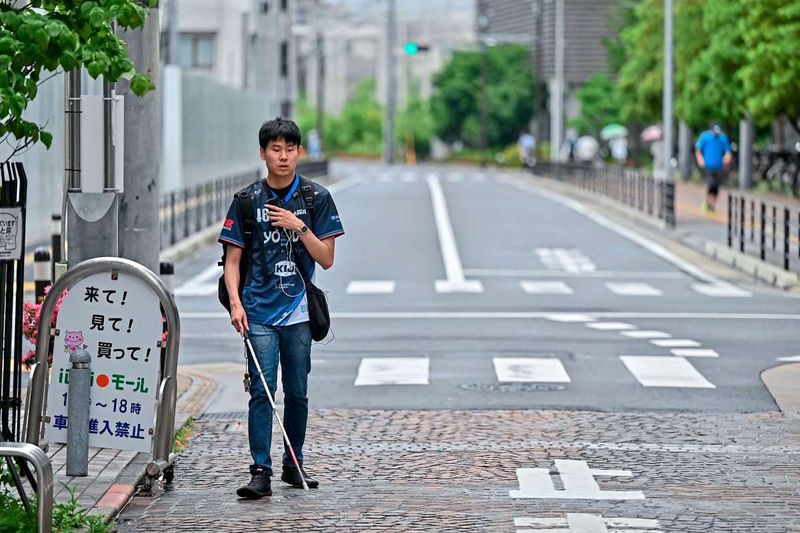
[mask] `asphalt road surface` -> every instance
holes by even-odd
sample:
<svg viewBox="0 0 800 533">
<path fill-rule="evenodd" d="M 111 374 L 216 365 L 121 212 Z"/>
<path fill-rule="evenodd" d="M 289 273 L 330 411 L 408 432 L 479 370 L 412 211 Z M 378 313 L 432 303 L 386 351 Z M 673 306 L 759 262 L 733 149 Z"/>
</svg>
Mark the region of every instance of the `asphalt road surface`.
<svg viewBox="0 0 800 533">
<path fill-rule="evenodd" d="M 350 164 L 336 169 L 345 178 L 332 188 L 347 234 L 337 240 L 335 266 L 318 274 L 318 284 L 329 292 L 334 338 L 313 348 L 312 408 L 336 407 L 397 409 L 572 408 L 611 411 L 661 410 L 678 411 L 744 412 L 776 410 L 775 404 L 759 377 L 761 371 L 800 351 L 796 343 L 800 304 L 799 298 L 763 287 L 735 285 L 716 278 L 628 228 L 544 190 L 536 191 L 531 179 L 467 169 L 386 167 Z M 178 302 L 182 317 L 181 364 L 242 362 L 241 343 L 215 298 L 219 245 L 210 245 L 176 266 Z M 232 404 L 223 410 L 242 410 Z"/>
</svg>

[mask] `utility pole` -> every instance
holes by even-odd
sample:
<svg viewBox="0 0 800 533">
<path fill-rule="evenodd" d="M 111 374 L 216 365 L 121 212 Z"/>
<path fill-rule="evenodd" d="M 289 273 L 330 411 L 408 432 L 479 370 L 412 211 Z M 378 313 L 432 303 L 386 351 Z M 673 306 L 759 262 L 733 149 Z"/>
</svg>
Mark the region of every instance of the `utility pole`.
<svg viewBox="0 0 800 533">
<path fill-rule="evenodd" d="M 739 190 L 744 191 L 749 189 L 752 180 L 753 160 L 752 161 L 754 129 L 753 116 L 749 111 L 740 122 L 739 151 Z"/>
<path fill-rule="evenodd" d="M 124 153 L 125 185 L 121 200 L 119 219 L 119 256 L 140 263 L 155 273 L 159 273 L 159 192 L 161 148 L 161 91 L 159 81 L 159 10 L 153 7 L 148 12 L 144 28 L 132 31 L 120 31 L 119 36 L 127 43 L 130 57 L 138 71 L 148 74 L 156 89 L 141 97 L 136 96 L 130 89 L 130 84 L 125 80 L 118 82 L 118 93 L 125 97 Z"/>
<path fill-rule="evenodd" d="M 479 15 L 478 18 L 478 35 L 480 55 L 480 86 L 479 107 L 480 127 L 479 131 L 480 162 L 481 167 L 487 167 L 488 137 L 488 120 L 487 97 L 488 71 L 488 44 L 489 14 L 485 0 L 481 0 L 478 4 Z"/>
<path fill-rule="evenodd" d="M 386 117 L 384 131 L 384 160 L 386 164 L 394 164 L 394 123 L 395 115 L 397 86 L 395 44 L 396 46 L 396 11 L 395 0 L 387 0 L 387 41 L 386 45 L 387 79 L 387 92 Z"/>
<path fill-rule="evenodd" d="M 555 67 L 554 78 L 551 88 L 551 161 L 558 161 L 564 133 L 563 128 L 563 118 L 564 114 L 563 103 L 565 83 L 564 76 L 564 68 L 565 28 L 564 0 L 555 0 L 555 34 L 554 59 Z"/>
<path fill-rule="evenodd" d="M 323 36 L 321 32 L 318 32 L 316 38 L 317 68 L 316 99 L 316 129 L 319 136 L 321 146 L 324 146 L 324 110 L 325 112 L 324 97 L 325 65 L 324 58 L 324 45 Z"/>
<path fill-rule="evenodd" d="M 663 100 L 664 146 L 665 181 L 669 182 L 673 181 L 673 170 L 671 162 L 673 154 L 674 139 L 673 124 L 673 74 L 674 70 L 673 65 L 673 0 L 665 0 L 664 27 L 664 77 Z"/>
<path fill-rule="evenodd" d="M 177 65 L 179 43 L 178 42 L 178 24 L 179 20 L 178 5 L 178 0 L 168 0 L 167 7 L 168 5 L 168 52 L 167 63 L 171 65 Z"/>
</svg>

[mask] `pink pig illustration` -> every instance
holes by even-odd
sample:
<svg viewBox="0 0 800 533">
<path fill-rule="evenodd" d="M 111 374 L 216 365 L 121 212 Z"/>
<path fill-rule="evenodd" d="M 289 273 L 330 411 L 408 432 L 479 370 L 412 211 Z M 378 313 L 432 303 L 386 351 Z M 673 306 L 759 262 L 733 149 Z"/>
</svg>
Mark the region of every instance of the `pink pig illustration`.
<svg viewBox="0 0 800 533">
<path fill-rule="evenodd" d="M 84 344 L 84 340 L 82 331 L 65 331 L 65 352 L 74 352 L 78 349 L 83 348 L 85 349 L 88 346 Z"/>
</svg>

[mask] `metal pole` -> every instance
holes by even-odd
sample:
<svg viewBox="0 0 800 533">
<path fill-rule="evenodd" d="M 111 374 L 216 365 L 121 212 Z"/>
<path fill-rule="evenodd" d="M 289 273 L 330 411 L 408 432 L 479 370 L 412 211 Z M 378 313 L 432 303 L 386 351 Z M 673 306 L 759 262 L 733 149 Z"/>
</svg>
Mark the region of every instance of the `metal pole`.
<svg viewBox="0 0 800 533">
<path fill-rule="evenodd" d="M 41 303 L 44 299 L 45 295 L 45 288 L 51 284 L 52 279 L 51 274 L 50 253 L 46 247 L 37 247 L 34 253 L 34 270 L 35 292 L 35 299 L 37 303 Z"/>
<path fill-rule="evenodd" d="M 394 123 L 396 103 L 396 94 L 397 88 L 395 47 L 396 41 L 396 7 L 395 0 L 388 0 L 387 5 L 387 37 L 386 44 L 387 92 L 386 115 L 384 131 L 384 161 L 388 164 L 394 164 Z"/>
<path fill-rule="evenodd" d="M 178 63 L 178 50 L 179 46 L 178 39 L 179 18 L 178 7 L 178 0 L 168 0 L 167 7 L 168 11 L 167 15 L 168 21 L 168 48 L 167 63 L 174 65 Z"/>
<path fill-rule="evenodd" d="M 553 102 L 551 109 L 551 160 L 558 161 L 564 133 L 563 128 L 563 107 L 564 87 L 565 83 L 564 76 L 564 53 L 565 43 L 564 0 L 556 0 L 555 5 L 555 44 L 554 48 L 555 56 L 555 77 L 551 95 Z"/>
<path fill-rule="evenodd" d="M 488 137 L 488 120 L 487 97 L 488 71 L 488 51 L 485 37 L 480 37 L 480 43 L 481 65 L 480 106 L 480 144 L 481 158 L 480 163 L 481 167 L 487 167 Z"/>
<path fill-rule="evenodd" d="M 323 37 L 322 33 L 317 33 L 316 40 L 317 66 L 316 106 L 316 129 L 319 137 L 320 145 L 324 148 L 324 115 L 325 109 L 324 98 L 325 92 L 324 88 L 325 72 L 324 45 Z"/>
<path fill-rule="evenodd" d="M 120 31 L 119 35 L 127 44 L 130 56 L 139 71 L 148 73 L 157 89 L 140 98 L 131 92 L 129 81 L 118 81 L 118 94 L 124 95 L 125 115 L 124 136 L 125 148 L 124 155 L 125 185 L 121 200 L 119 216 L 119 255 L 141 264 L 153 271 L 158 271 L 159 249 L 152 244 L 159 241 L 159 187 L 161 148 L 161 95 L 159 77 L 159 10 L 151 7 L 148 11 L 144 28 L 132 31 Z"/>
<path fill-rule="evenodd" d="M 747 112 L 745 116 L 740 122 L 739 157 L 739 190 L 744 191 L 750 188 L 752 180 L 753 134 L 753 115 Z"/>
<path fill-rule="evenodd" d="M 62 225 L 61 223 L 62 217 L 60 213 L 56 213 L 51 216 L 51 240 L 52 262 L 50 268 L 51 270 L 50 279 L 55 281 L 55 267 L 56 263 L 60 263 L 62 260 Z"/>
<path fill-rule="evenodd" d="M 674 69 L 673 64 L 673 0 L 665 0 L 664 27 L 664 77 L 663 100 L 664 146 L 665 180 L 670 183 L 673 179 L 673 171 L 671 161 L 673 154 L 674 139 L 673 124 L 673 73 Z"/>
<path fill-rule="evenodd" d="M 103 82 L 104 99 L 104 113 L 103 117 L 104 121 L 104 162 L 105 166 L 104 179 L 104 188 L 106 191 L 113 190 L 115 186 L 115 155 L 113 129 L 115 85 L 116 84 L 105 81 Z"/>
<path fill-rule="evenodd" d="M 68 402 L 67 449 L 66 471 L 68 476 L 84 477 L 88 475 L 89 421 L 91 377 L 91 356 L 86 350 L 80 349 L 70 354 L 69 360 L 72 365 L 68 374 L 68 390 L 67 394 Z"/>
</svg>

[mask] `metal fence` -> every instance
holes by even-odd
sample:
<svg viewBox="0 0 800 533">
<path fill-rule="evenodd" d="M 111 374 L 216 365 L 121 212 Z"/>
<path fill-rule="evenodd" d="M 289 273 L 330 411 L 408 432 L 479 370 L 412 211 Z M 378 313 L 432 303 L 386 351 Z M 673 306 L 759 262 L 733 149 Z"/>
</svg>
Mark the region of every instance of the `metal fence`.
<svg viewBox="0 0 800 533">
<path fill-rule="evenodd" d="M 800 271 L 800 209 L 776 202 L 767 201 L 749 195 L 731 191 L 728 195 L 727 243 L 730 248 L 738 249 L 742 253 L 758 256 L 762 260 L 777 265 L 788 271 Z"/>
<path fill-rule="evenodd" d="M 166 193 L 161 196 L 159 213 L 160 221 L 160 249 L 170 246 L 209 226 L 216 224 L 224 217 L 236 192 L 258 179 L 261 174 L 260 170 L 253 171 L 217 179 L 211 182 Z"/>
<path fill-rule="evenodd" d="M 536 164 L 534 172 L 539 175 L 561 181 L 594 193 L 601 194 L 663 221 L 670 227 L 675 227 L 675 183 L 656 179 L 639 171 L 615 166 L 599 167 L 571 164 L 557 164 L 545 162 Z"/>
</svg>

